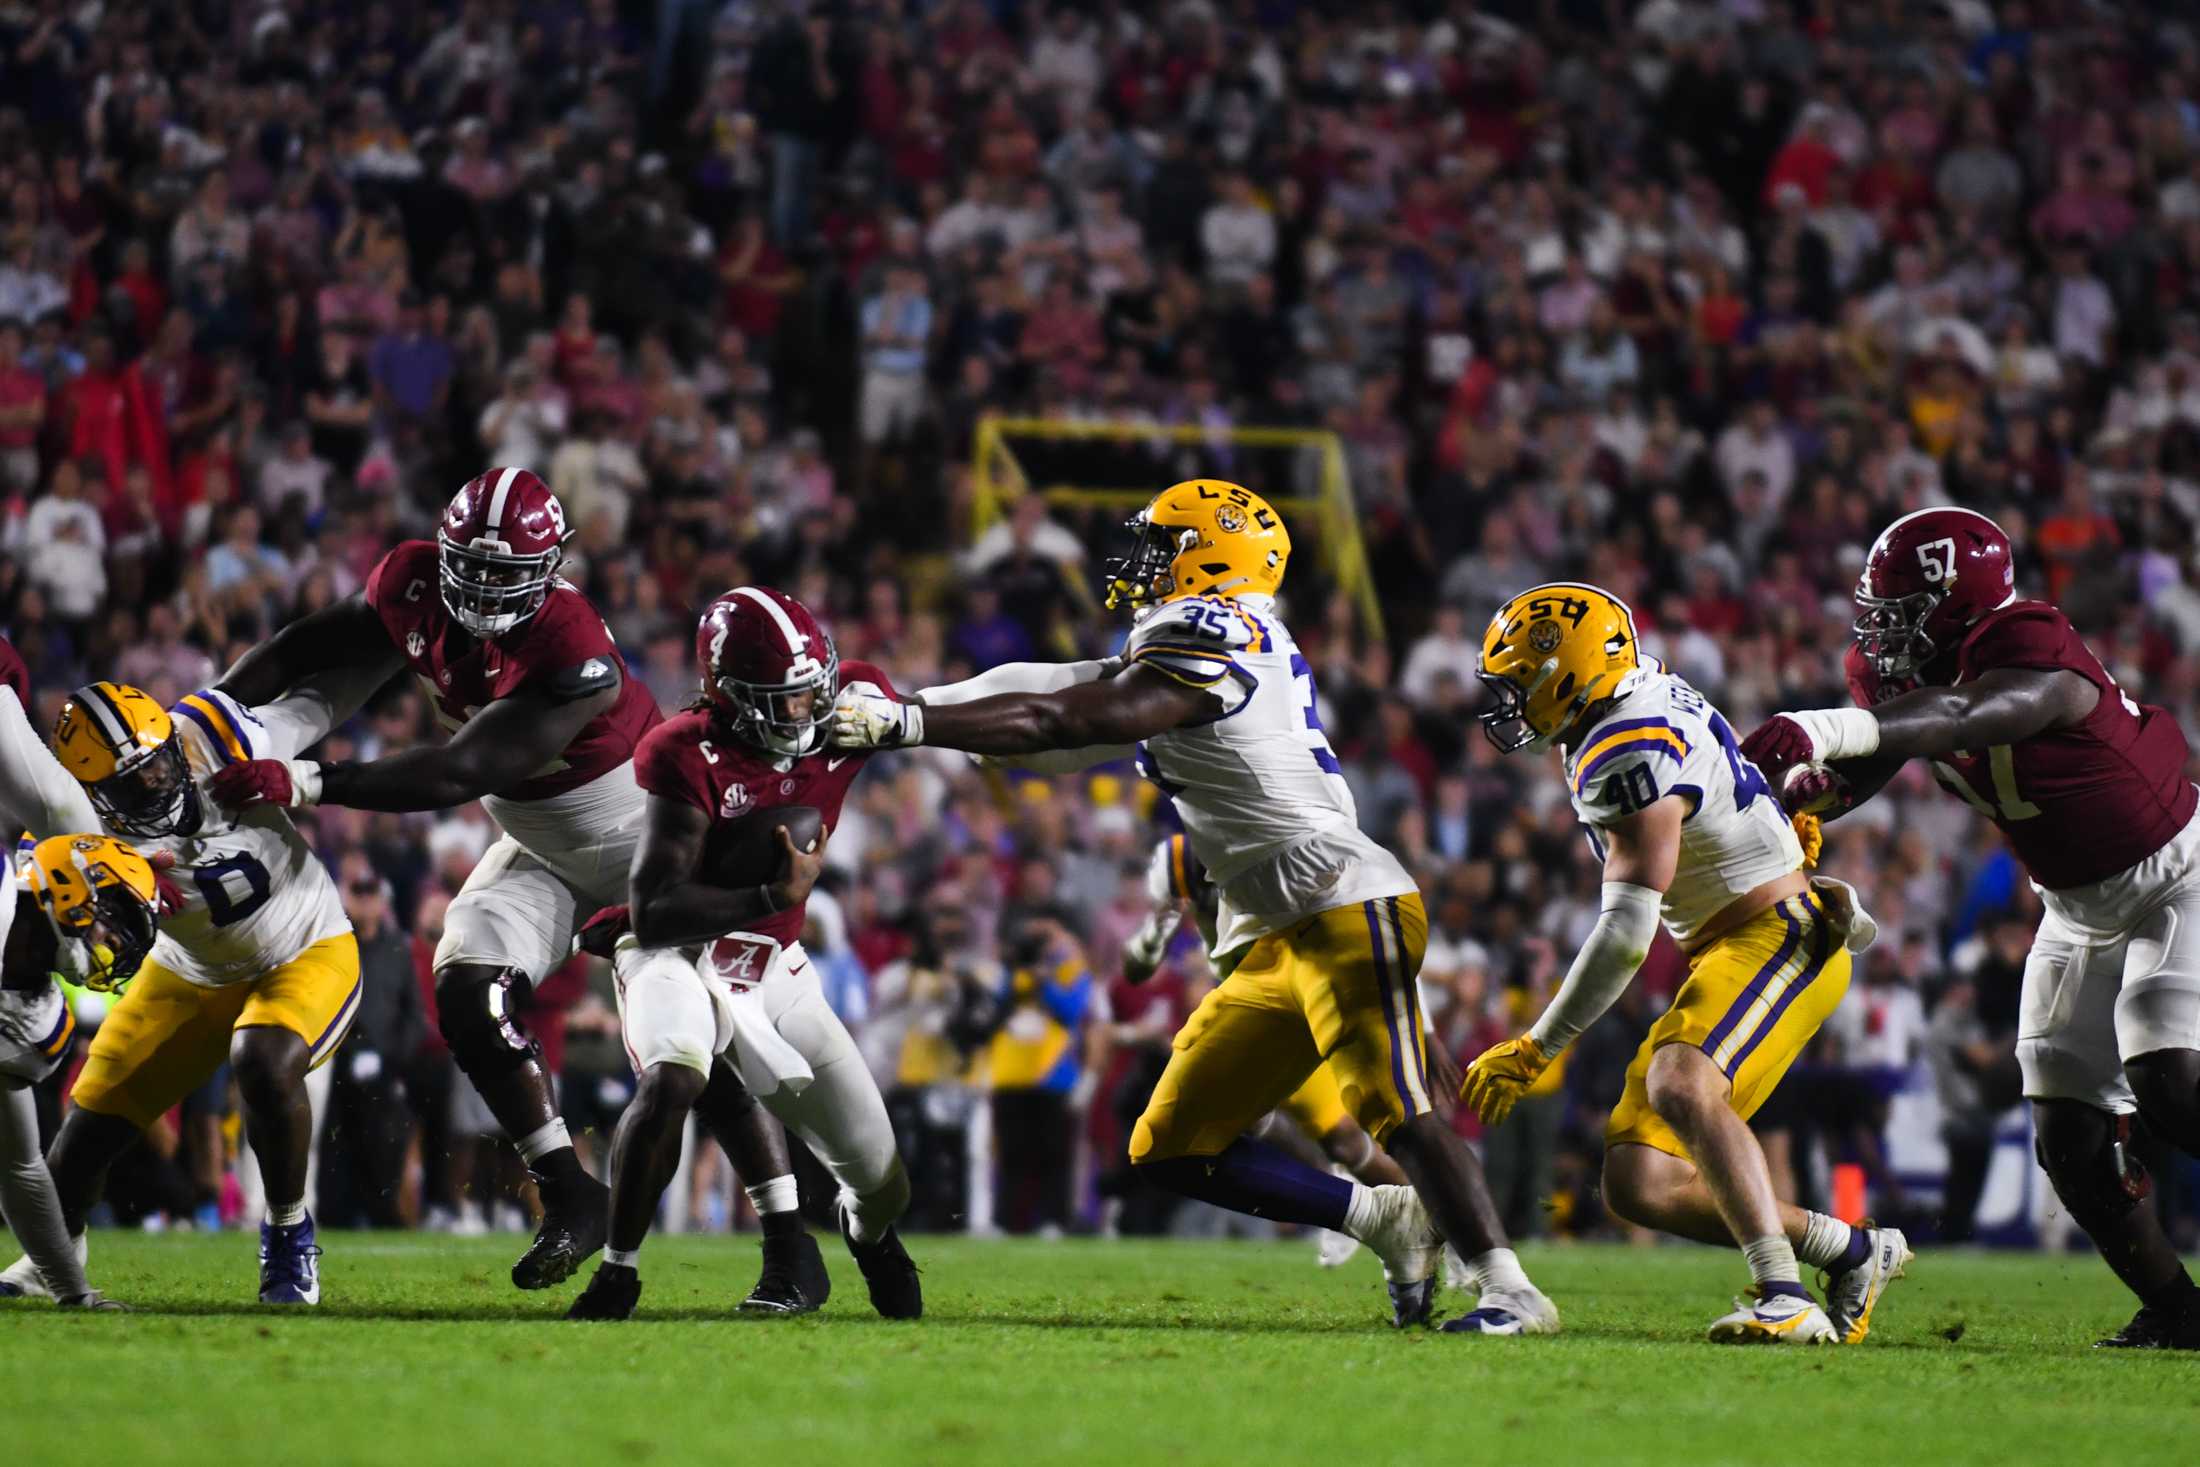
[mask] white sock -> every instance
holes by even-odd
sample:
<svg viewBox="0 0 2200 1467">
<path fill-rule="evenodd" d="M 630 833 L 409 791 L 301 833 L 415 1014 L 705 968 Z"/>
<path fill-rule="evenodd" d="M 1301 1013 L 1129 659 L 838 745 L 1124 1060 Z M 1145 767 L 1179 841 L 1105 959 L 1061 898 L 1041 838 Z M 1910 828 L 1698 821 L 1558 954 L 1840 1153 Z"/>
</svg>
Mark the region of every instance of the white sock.
<svg viewBox="0 0 2200 1467">
<path fill-rule="evenodd" d="M 1369 1231 L 1375 1226 L 1378 1218 L 1377 1200 L 1374 1189 L 1366 1185 L 1354 1182 L 1344 1222 L 1344 1231 L 1357 1240 L 1365 1242 Z"/>
<path fill-rule="evenodd" d="M 794 1211 L 799 1207 L 799 1192 L 796 1180 L 790 1172 L 744 1189 L 759 1217 Z"/>
<path fill-rule="evenodd" d="M 639 1246 L 634 1249 L 628 1250 L 606 1247 L 602 1253 L 603 1261 L 607 1264 L 634 1269 L 638 1267 Z"/>
<path fill-rule="evenodd" d="M 293 1203 L 281 1205 L 270 1203 L 267 1212 L 267 1220 L 273 1227 L 293 1227 L 305 1221 L 307 1213 L 305 1203 L 301 1199 Z"/>
<path fill-rule="evenodd" d="M 572 1145 L 567 1126 L 563 1119 L 556 1117 L 526 1136 L 518 1139 L 515 1144 L 524 1162 L 531 1166 L 542 1156 Z"/>
<path fill-rule="evenodd" d="M 1820 1268 L 1828 1268 L 1842 1260 L 1851 1246 L 1852 1230 L 1850 1225 L 1834 1217 L 1819 1212 L 1807 1212 L 1808 1221 L 1805 1238 L 1793 1251 L 1801 1262 Z"/>
<path fill-rule="evenodd" d="M 1798 1289 L 1800 1285 L 1800 1273 L 1795 1252 L 1784 1234 L 1774 1234 L 1752 1240 L 1741 1249 L 1750 1266 L 1753 1282 L 1761 1286 L 1776 1284 Z"/>
<path fill-rule="evenodd" d="M 1508 1247 L 1490 1250 L 1464 1262 L 1478 1297 L 1492 1292 L 1507 1293 L 1533 1292 L 1534 1287 L 1521 1265 L 1514 1250 Z"/>
</svg>

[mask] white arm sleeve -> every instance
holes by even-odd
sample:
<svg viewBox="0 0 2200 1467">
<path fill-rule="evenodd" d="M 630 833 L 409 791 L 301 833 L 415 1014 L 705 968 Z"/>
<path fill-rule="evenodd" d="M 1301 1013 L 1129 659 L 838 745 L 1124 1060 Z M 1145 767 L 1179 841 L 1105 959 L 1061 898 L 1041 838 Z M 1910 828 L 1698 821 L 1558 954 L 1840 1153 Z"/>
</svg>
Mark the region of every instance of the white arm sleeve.
<svg viewBox="0 0 2200 1467">
<path fill-rule="evenodd" d="M 0 1212 L 57 1300 L 79 1299 L 90 1291 L 83 1265 L 69 1237 L 54 1184 L 41 1152 L 34 1099 L 28 1087 L 0 1084 Z"/>
<path fill-rule="evenodd" d="M 36 733 L 12 689 L 0 688 L 0 811 L 10 826 L 0 837 L 11 847 L 16 836 L 24 830 L 41 839 L 51 835 L 99 832 L 104 829 L 78 781 L 64 770 Z"/>
<path fill-rule="evenodd" d="M 950 706 L 1004 693 L 1051 693 L 1116 675 L 1123 665 L 1118 657 L 1067 663 L 1007 663 L 957 683 L 917 691 L 910 700 L 926 706 Z M 1131 757 L 1135 746 L 1096 745 L 1073 750 L 1051 750 L 1021 755 L 985 758 L 981 762 L 1022 768 L 1045 774 L 1069 773 Z"/>
<path fill-rule="evenodd" d="M 1659 921 L 1660 892 L 1626 882 L 1604 882 L 1601 914 L 1548 1007 L 1528 1032 L 1547 1056 L 1554 1056 L 1568 1046 L 1616 1001 L 1645 959 Z"/>
<path fill-rule="evenodd" d="M 351 719 L 389 677 L 384 669 L 340 666 L 302 679 L 278 700 L 249 710 L 267 730 L 269 747 L 261 757 L 290 759 L 319 742 L 332 729 Z"/>
</svg>

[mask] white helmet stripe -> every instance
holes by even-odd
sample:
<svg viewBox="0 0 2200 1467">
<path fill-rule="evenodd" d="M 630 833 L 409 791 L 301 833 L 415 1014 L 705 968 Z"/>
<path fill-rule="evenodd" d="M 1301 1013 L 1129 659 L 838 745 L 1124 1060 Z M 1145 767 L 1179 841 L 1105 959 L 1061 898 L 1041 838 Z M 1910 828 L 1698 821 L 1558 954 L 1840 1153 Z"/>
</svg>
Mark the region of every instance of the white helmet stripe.
<svg viewBox="0 0 2200 1467">
<path fill-rule="evenodd" d="M 798 658 L 809 654 L 808 639 L 796 626 L 775 598 L 753 587 L 740 587 L 732 591 L 730 595 L 748 599 L 765 608 L 785 639 L 788 653 Z"/>
<path fill-rule="evenodd" d="M 510 488 L 517 475 L 523 471 L 520 467 L 505 467 L 499 474 L 493 491 L 484 527 L 491 532 L 501 530 L 503 516 Z"/>
<path fill-rule="evenodd" d="M 111 748 L 118 756 L 126 756 L 136 748 L 136 741 L 119 707 L 105 690 L 94 684 L 86 687 L 78 701 L 80 705 L 99 727 Z"/>
</svg>

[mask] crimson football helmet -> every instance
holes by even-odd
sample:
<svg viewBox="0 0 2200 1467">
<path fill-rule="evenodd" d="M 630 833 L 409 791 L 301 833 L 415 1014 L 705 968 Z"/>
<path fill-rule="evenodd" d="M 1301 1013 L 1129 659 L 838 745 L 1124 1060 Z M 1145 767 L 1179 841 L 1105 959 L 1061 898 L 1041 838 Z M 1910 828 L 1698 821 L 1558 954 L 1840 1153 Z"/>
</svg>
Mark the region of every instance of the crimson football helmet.
<svg viewBox="0 0 2200 1467">
<path fill-rule="evenodd" d="M 453 618 L 470 633 L 493 638 L 522 623 L 539 609 L 553 584 L 569 533 L 561 504 L 541 478 L 522 467 L 494 468 L 468 482 L 449 503 L 438 530 L 441 597 Z"/>
<path fill-rule="evenodd" d="M 1973 624 L 2014 599 L 2013 554 L 2007 535 L 1990 519 L 1972 510 L 1945 507 L 1913 512 L 1892 522 L 1873 544 L 1854 595 L 1860 611 L 1853 628 L 1858 650 L 1882 679 L 1912 679 L 1935 655 L 1954 647 Z"/>
<path fill-rule="evenodd" d="M 740 587 L 716 597 L 699 620 L 696 645 L 706 695 L 729 728 L 744 741 L 777 757 L 799 757 L 819 747 L 838 691 L 838 656 L 831 637 L 802 603 L 772 588 Z"/>
</svg>

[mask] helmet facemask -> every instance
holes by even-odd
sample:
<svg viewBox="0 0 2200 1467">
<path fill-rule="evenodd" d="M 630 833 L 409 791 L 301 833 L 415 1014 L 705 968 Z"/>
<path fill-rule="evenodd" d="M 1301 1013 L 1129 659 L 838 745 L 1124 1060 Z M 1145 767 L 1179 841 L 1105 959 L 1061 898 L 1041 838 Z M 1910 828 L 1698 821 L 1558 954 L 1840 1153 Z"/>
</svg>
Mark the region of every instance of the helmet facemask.
<svg viewBox="0 0 2200 1467">
<path fill-rule="evenodd" d="M 561 546 L 533 555 L 517 555 L 496 547 L 498 542 L 479 541 L 465 547 L 438 533 L 441 596 L 450 614 L 466 631 L 478 637 L 494 637 L 510 630 L 534 615 L 545 599 L 564 555 Z"/>
<path fill-rule="evenodd" d="M 1860 611 L 1851 628 L 1859 651 L 1881 679 L 1907 680 L 1916 678 L 1922 668 L 1939 650 L 1925 626 L 1946 595 L 1944 590 L 1927 588 L 1899 597 L 1874 597 L 1861 582 L 1854 597 Z"/>
<path fill-rule="evenodd" d="M 1169 567 L 1188 545 L 1183 540 L 1188 535 L 1196 544 L 1197 530 L 1187 529 L 1177 531 L 1155 524 L 1143 510 L 1124 523 L 1135 539 L 1127 554 L 1105 561 L 1103 569 L 1106 608 L 1112 610 L 1125 605 L 1135 610 L 1167 597 L 1174 589 L 1174 578 Z"/>
<path fill-rule="evenodd" d="M 87 786 L 88 797 L 108 825 L 127 834 L 156 838 L 187 834 L 197 829 L 201 816 L 195 790 L 179 738 L 171 737 L 155 749 L 118 769 L 114 774 Z"/>
<path fill-rule="evenodd" d="M 773 756 L 799 758 L 820 748 L 838 690 L 838 653 L 828 644 L 824 661 L 806 657 L 798 661 L 788 682 L 769 684 L 748 682 L 727 676 L 717 676 L 709 687 L 722 719 L 739 739 Z M 808 696 L 806 708 L 800 701 Z"/>
</svg>

